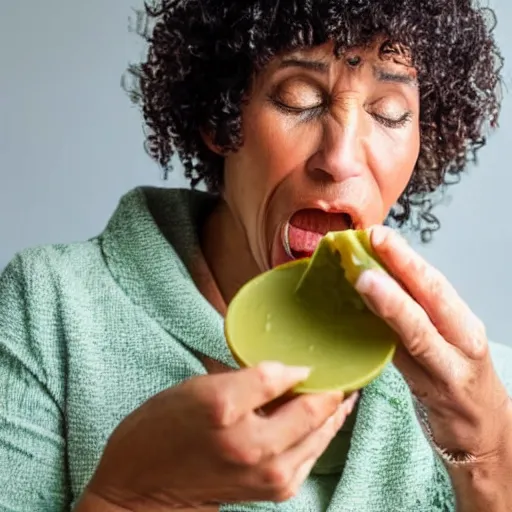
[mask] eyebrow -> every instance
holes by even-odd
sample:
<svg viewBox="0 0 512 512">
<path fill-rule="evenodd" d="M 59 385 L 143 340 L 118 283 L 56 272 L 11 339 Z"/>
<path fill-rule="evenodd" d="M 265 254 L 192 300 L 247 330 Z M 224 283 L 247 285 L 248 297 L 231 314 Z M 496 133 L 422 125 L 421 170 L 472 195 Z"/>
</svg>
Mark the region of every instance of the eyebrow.
<svg viewBox="0 0 512 512">
<path fill-rule="evenodd" d="M 406 73 L 400 73 L 390 72 L 376 66 L 373 66 L 373 72 L 375 77 L 379 82 L 394 83 L 407 85 L 412 86 L 417 86 L 417 79 L 414 77 Z"/>
<path fill-rule="evenodd" d="M 319 73 L 326 74 L 329 70 L 329 65 L 324 62 L 316 60 L 311 60 L 296 58 L 287 58 L 280 62 L 279 67 L 281 69 L 293 67 L 299 67 L 311 71 Z"/>
<path fill-rule="evenodd" d="M 298 58 L 287 58 L 280 62 L 279 67 L 280 69 L 284 69 L 292 67 L 296 67 L 323 74 L 327 74 L 329 70 L 329 64 L 321 61 Z M 418 82 L 416 78 L 406 73 L 401 73 L 391 72 L 377 66 L 373 66 L 374 77 L 380 82 L 403 84 L 411 86 L 416 86 Z"/>
</svg>

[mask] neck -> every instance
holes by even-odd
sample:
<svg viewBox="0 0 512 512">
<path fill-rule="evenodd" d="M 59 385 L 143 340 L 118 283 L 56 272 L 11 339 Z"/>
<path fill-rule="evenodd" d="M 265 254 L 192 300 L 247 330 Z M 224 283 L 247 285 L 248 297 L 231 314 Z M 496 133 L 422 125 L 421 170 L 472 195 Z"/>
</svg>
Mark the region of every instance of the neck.
<svg viewBox="0 0 512 512">
<path fill-rule="evenodd" d="M 203 253 L 226 305 L 230 302 L 239 289 L 249 280 L 260 272 L 252 256 L 243 228 L 236 220 L 225 201 L 221 200 L 204 223 L 201 235 L 201 244 Z"/>
</svg>

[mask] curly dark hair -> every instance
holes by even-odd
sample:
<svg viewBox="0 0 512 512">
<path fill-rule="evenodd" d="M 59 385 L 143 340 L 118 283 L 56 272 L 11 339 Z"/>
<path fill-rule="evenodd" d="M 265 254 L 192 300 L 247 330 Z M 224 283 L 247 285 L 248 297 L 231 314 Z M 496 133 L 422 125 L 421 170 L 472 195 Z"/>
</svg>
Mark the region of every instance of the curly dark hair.
<svg viewBox="0 0 512 512">
<path fill-rule="evenodd" d="M 236 151 L 243 143 L 241 108 L 250 89 L 253 77 L 274 55 L 300 47 L 311 47 L 333 40 L 337 56 L 351 47 L 369 44 L 378 36 L 392 44 L 407 49 L 417 70 L 420 87 L 420 112 L 421 148 L 417 163 L 408 186 L 387 219 L 401 227 L 409 220 L 425 242 L 441 225 L 432 212 L 435 201 L 432 193 L 459 179 L 468 162 L 476 160 L 476 151 L 484 145 L 486 132 L 497 125 L 501 99 L 500 93 L 502 58 L 492 35 L 496 20 L 492 10 L 480 7 L 470 0 L 159 0 L 137 12 L 136 31 L 148 41 L 147 60 L 129 68 L 130 83 L 126 87 L 134 101 L 141 106 L 147 130 L 145 149 L 163 168 L 166 174 L 172 167 L 171 160 L 174 154 L 178 156 L 193 187 L 203 180 L 210 191 L 217 192 L 223 180 L 223 158 L 210 151 L 203 142 L 200 130 L 213 134 L 215 144 L 227 151 Z"/>
</svg>

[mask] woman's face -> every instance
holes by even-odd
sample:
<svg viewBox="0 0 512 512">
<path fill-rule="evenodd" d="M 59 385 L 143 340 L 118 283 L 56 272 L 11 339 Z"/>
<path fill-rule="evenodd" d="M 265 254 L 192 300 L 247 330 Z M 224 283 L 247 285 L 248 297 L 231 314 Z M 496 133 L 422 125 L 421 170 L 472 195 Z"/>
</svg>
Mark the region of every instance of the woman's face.
<svg viewBox="0 0 512 512">
<path fill-rule="evenodd" d="M 405 188 L 412 174 L 419 152 L 419 96 L 415 71 L 398 54 L 383 50 L 378 43 L 368 48 L 352 50 L 337 60 L 333 54 L 331 44 L 287 54 L 273 60 L 255 79 L 248 104 L 243 109 L 242 120 L 244 143 L 239 150 L 226 156 L 223 196 L 236 222 L 237 228 L 260 272 L 295 258 L 310 255 L 323 234 L 328 231 L 367 227 L 382 222 Z"/>
</svg>

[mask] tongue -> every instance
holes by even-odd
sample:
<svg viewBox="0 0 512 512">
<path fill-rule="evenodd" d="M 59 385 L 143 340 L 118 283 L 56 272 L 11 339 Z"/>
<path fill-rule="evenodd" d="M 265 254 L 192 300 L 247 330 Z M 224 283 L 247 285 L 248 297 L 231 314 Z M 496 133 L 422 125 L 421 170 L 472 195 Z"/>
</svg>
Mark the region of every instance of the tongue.
<svg viewBox="0 0 512 512">
<path fill-rule="evenodd" d="M 288 232 L 288 237 L 291 250 L 296 257 L 304 257 L 311 256 L 315 250 L 323 235 L 312 231 L 309 231 L 290 225 Z"/>
<path fill-rule="evenodd" d="M 340 231 L 350 228 L 346 215 L 338 213 L 328 213 L 321 210 L 312 209 L 298 211 L 290 220 L 290 223 L 288 235 L 290 247 L 296 257 L 304 257 L 312 255 L 323 235 L 330 231 Z"/>
</svg>

